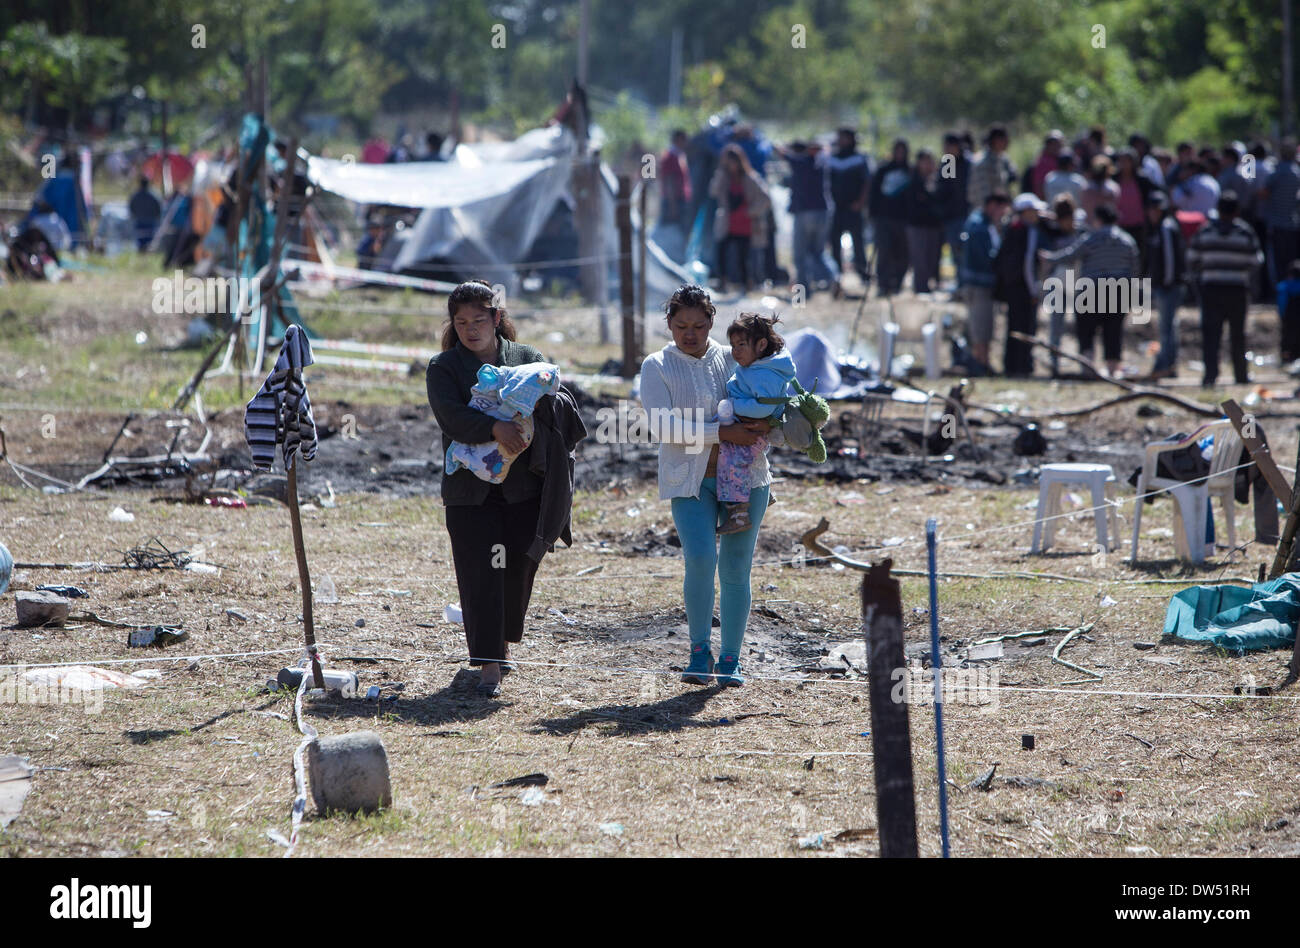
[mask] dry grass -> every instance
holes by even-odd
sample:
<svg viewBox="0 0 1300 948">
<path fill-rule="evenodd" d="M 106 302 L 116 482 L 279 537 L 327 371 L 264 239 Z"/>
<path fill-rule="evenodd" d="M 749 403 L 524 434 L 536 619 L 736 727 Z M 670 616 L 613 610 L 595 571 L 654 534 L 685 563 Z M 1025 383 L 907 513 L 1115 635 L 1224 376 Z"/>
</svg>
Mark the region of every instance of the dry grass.
<svg viewBox="0 0 1300 948">
<path fill-rule="evenodd" d="M 722 692 L 681 685 L 666 669 L 684 658 L 678 560 L 601 552 L 602 518 L 669 530 L 666 505 L 635 492 L 580 496 L 578 510 L 601 512 L 578 531 L 578 546 L 545 561 L 520 658 L 532 662 L 510 678 L 500 703 L 473 697 L 459 629 L 439 617 L 452 592 L 447 543 L 437 502 L 348 496 L 337 509 L 304 513 L 315 578 L 331 574 L 343 602 L 317 608 L 317 626 L 328 653 L 405 659 L 355 667 L 365 684 L 404 683 L 396 703 L 324 702 L 308 711 L 322 733 L 374 728 L 388 746 L 396 799 L 392 811 L 369 819 L 311 819 L 304 830 L 303 854 L 789 854 L 799 836 L 875 826 L 869 727 L 864 681 L 793 672 L 813 650 L 857 635 L 856 576 L 826 568 L 762 565 L 755 570 L 756 603 L 781 619 L 754 624 L 771 662 L 749 655 L 750 685 Z M 215 577 L 183 573 L 22 574 L 15 589 L 53 580 L 79 582 L 93 594 L 85 607 L 122 621 L 182 623 L 192 637 L 146 662 L 166 676 L 145 689 L 110 692 L 98 716 L 71 706 L 7 706 L 4 752 L 24 754 L 46 770 L 0 846 L 10 855 L 141 854 L 274 855 L 266 830 L 286 832 L 296 731 L 286 719 L 290 701 L 258 691 L 290 655 L 178 663 L 168 655 L 296 647 L 301 637 L 292 549 L 282 507 L 225 510 L 119 498 L 47 497 L 5 489 L 0 509 L 6 540 L 21 561 L 98 557 L 152 534 L 168 534 L 230 568 Z M 1283 854 L 1296 852 L 1296 705 L 1286 699 L 1177 699 L 1004 691 L 997 708 L 946 705 L 949 775 L 962 785 L 999 760 L 999 774 L 1047 779 L 1055 786 L 955 792 L 951 798 L 954 850 L 961 855 Z M 1263 684 L 1280 676 L 1282 653 L 1233 657 L 1176 645 L 1138 653 L 1133 640 L 1155 641 L 1171 587 L 1125 585 L 1134 574 L 1115 561 L 1099 569 L 1086 547 L 1087 525 L 1070 523 L 1051 568 L 1096 582 L 946 580 L 940 587 L 942 630 L 949 643 L 1012 630 L 1097 620 L 1091 641 L 1070 646 L 1070 659 L 1105 673 L 1104 690 L 1226 694 L 1249 672 Z M 938 497 L 904 486 L 866 506 L 837 507 L 838 487 L 787 484 L 765 527 L 776 542 L 834 510 L 837 538 L 857 547 L 893 534 L 910 538 L 894 555 L 899 565 L 919 566 L 924 514 L 952 523 L 1004 524 L 1031 492 L 958 489 Z M 120 630 L 85 624 L 63 631 L 3 632 L 2 663 L 134 658 Z M 911 716 L 923 853 L 937 852 L 933 726 L 928 707 L 914 706 Z M 941 547 L 943 568 L 980 571 L 1041 565 L 1022 554 L 1028 532 Z M 1052 688 L 1073 675 L 1049 660 L 1049 644 L 1009 652 L 1000 669 L 1003 683 Z M 908 642 L 928 640 L 924 580 L 907 578 L 902 584 Z M 523 806 L 518 791 L 472 790 L 536 770 L 551 776 L 542 805 Z M 121 501 L 138 516 L 134 524 L 109 524 L 106 511 Z M 871 834 L 830 851 L 871 854 Z M 1036 734 L 1035 751 L 1020 750 L 1022 733 Z M 175 818 L 151 821 L 148 810 L 174 810 Z M 1169 540 L 1156 537 L 1152 554 L 1168 555 Z M 601 832 L 601 823 L 622 823 L 621 837 Z M 224 615 L 232 606 L 249 618 L 244 625 Z"/>
<path fill-rule="evenodd" d="M 1283 653 L 1234 657 L 1174 644 L 1137 652 L 1133 641 L 1157 642 L 1171 585 L 1134 585 L 1125 580 L 1250 575 L 1269 552 L 1255 544 L 1195 571 L 1174 561 L 1167 503 L 1148 509 L 1141 567 L 1092 555 L 1090 518 L 1068 521 L 1051 556 L 1027 557 L 1034 489 L 785 481 L 764 523 L 749 640 L 751 680 L 743 690 L 685 687 L 669 669 L 685 660 L 680 577 L 668 508 L 644 483 L 576 498 L 576 546 L 544 561 L 520 659 L 499 703 L 474 697 L 460 629 L 441 620 L 443 605 L 457 598 L 438 501 L 353 495 L 303 515 L 314 577 L 332 576 L 342 602 L 317 606 L 317 631 L 328 655 L 367 684 L 402 683 L 397 702 L 316 702 L 307 711 L 323 734 L 367 728 L 381 733 L 390 756 L 396 804 L 377 817 L 309 819 L 300 854 L 795 855 L 800 836 L 866 830 L 824 852 L 871 855 L 876 851 L 870 725 L 864 680 L 808 671 L 821 649 L 859 636 L 856 574 L 787 564 L 795 539 L 825 514 L 834 524 L 827 541 L 861 549 L 902 536 L 888 551 L 898 567 L 922 568 L 925 517 L 941 520 L 943 570 L 1042 569 L 1084 581 L 952 579 L 940 583 L 941 628 L 949 647 L 1001 632 L 1096 621 L 1090 639 L 1070 645 L 1069 659 L 1105 674 L 1101 686 L 1065 686 L 1071 694 L 1002 690 L 997 707 L 945 706 L 949 777 L 962 786 L 999 761 L 998 774 L 1050 782 L 1023 788 L 996 782 L 989 792 L 955 790 L 949 798 L 956 855 L 1298 854 L 1297 706 L 1293 700 L 1104 695 L 1097 691 L 1227 694 L 1249 673 L 1264 684 L 1281 677 Z M 48 496 L 25 490 L 0 471 L 0 536 L 20 561 L 117 560 L 116 551 L 160 533 L 226 567 L 220 574 L 20 571 L 14 590 L 46 582 L 79 582 L 92 597 L 75 605 L 122 622 L 183 624 L 191 640 L 147 656 L 164 677 L 143 689 L 108 692 L 100 715 L 72 706 L 5 705 L 2 752 L 27 755 L 41 770 L 21 815 L 0 838 L 3 855 L 280 855 L 266 831 L 288 832 L 294 730 L 289 700 L 261 688 L 294 654 L 178 662 L 173 655 L 297 648 L 300 604 L 286 513 L 280 506 L 233 510 L 183 505 L 134 491 L 100 496 Z M 148 273 L 134 269 L 64 287 L 15 288 L 4 316 L 13 345 L 0 354 L 0 401 L 30 407 L 5 419 L 12 456 L 28 464 L 97 458 L 117 430 L 123 409 L 166 405 L 199 356 L 135 348 L 137 330 L 169 346 L 184 329 L 146 321 Z M 0 630 L 0 664 L 138 658 L 120 630 L 82 622 L 65 630 Z M 572 371 L 593 372 L 617 347 L 591 344 L 593 312 L 575 309 L 521 318 L 521 334 Z M 314 401 L 424 406 L 423 381 L 330 370 L 315 381 Z M 938 854 L 934 729 L 929 707 L 913 706 L 911 716 L 922 853 Z M 1049 409 L 1101 400 L 1106 386 L 981 381 L 975 399 Z M 429 318 L 376 319 L 321 313 L 330 331 L 393 343 L 427 344 L 441 315 L 424 299 Z M 1050 662 L 1055 636 L 1042 646 L 1010 649 L 999 667 L 1003 686 L 1057 688 L 1074 674 Z M 1186 416 L 1140 419 L 1133 403 L 1088 422 L 1101 435 L 1133 443 L 1195 426 Z M 929 634 L 924 580 L 902 579 L 906 641 L 923 649 Z M 846 338 L 856 302 L 811 307 L 797 319 Z M 538 770 L 550 776 L 541 805 L 523 806 L 520 791 L 488 791 L 490 784 Z M 1266 421 L 1278 458 L 1295 457 L 1295 433 Z M 204 387 L 211 406 L 238 404 L 233 378 Z M 41 440 L 38 420 L 46 408 L 58 409 L 59 438 Z M 111 524 L 106 514 L 119 504 L 136 513 L 134 524 Z M 238 437 L 237 419 L 223 418 L 219 442 Z M 867 497 L 861 506 L 836 504 L 848 489 Z M 350 664 L 342 656 L 384 656 L 380 664 Z M 1024 733 L 1036 735 L 1035 751 L 1019 749 Z"/>
</svg>

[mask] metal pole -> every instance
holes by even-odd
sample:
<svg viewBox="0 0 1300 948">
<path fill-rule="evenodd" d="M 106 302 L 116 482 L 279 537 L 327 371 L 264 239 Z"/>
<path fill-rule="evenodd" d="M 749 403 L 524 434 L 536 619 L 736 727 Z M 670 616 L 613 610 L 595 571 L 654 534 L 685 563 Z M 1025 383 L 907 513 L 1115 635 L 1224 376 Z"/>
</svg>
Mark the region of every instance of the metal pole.
<svg viewBox="0 0 1300 948">
<path fill-rule="evenodd" d="M 1293 57 L 1292 52 L 1293 20 L 1292 0 L 1282 0 L 1282 17 L 1283 27 L 1282 50 L 1282 84 L 1281 107 L 1282 114 L 1281 129 L 1283 136 L 1290 136 L 1295 129 L 1294 115 Z"/>
<path fill-rule="evenodd" d="M 943 858 L 949 858 L 950 852 L 946 786 L 946 771 L 942 713 L 942 658 L 940 649 L 937 586 L 936 548 L 937 542 L 936 533 L 937 523 L 935 518 L 929 518 L 926 523 L 926 536 L 928 556 L 930 625 L 931 633 L 931 663 L 934 676 L 934 699 L 937 761 L 938 765 L 939 800 L 942 848 Z"/>
<path fill-rule="evenodd" d="M 578 81 L 585 89 L 587 85 L 588 71 L 589 28 L 590 20 L 590 0 L 581 0 L 580 7 L 580 17 L 578 47 Z"/>
</svg>

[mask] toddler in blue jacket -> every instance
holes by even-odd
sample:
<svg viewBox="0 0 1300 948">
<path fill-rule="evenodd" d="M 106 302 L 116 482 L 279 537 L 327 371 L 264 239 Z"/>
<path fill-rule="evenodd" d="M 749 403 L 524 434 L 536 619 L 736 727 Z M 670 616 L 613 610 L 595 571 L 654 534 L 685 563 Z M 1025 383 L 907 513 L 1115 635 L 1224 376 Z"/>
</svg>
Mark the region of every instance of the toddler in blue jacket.
<svg viewBox="0 0 1300 948">
<path fill-rule="evenodd" d="M 727 333 L 737 367 L 727 382 L 727 397 L 719 402 L 719 424 L 759 419 L 774 427 L 784 413 L 790 383 L 795 377 L 795 365 L 780 335 L 773 329 L 779 317 L 768 318 L 754 313 L 741 313 L 728 328 Z M 741 533 L 751 527 L 749 507 L 752 465 L 767 450 L 771 436 L 760 436 L 753 445 L 748 446 L 725 442 L 720 443 L 716 479 L 718 499 L 727 506 L 727 520 L 717 529 L 720 534 Z"/>
</svg>

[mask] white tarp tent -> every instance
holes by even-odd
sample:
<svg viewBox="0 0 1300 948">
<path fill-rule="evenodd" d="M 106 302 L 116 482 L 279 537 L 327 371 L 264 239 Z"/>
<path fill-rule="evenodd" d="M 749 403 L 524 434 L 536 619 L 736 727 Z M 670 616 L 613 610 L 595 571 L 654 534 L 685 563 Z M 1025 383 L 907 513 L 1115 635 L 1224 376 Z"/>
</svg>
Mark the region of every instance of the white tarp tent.
<svg viewBox="0 0 1300 948">
<path fill-rule="evenodd" d="M 519 274 L 544 261 L 531 260 L 530 252 L 559 202 L 573 209 L 569 185 L 577 143 L 568 128 L 557 126 L 532 130 L 512 142 L 458 145 L 448 161 L 383 164 L 363 164 L 311 156 L 307 175 L 318 187 L 357 203 L 421 208 L 414 226 L 402 235 L 389 269 L 395 272 L 414 270 L 427 261 L 442 261 L 464 273 L 505 284 L 509 293 L 518 291 Z M 668 295 L 688 277 L 651 240 L 647 247 L 647 292 L 651 299 Z M 613 177 L 605 168 L 602 206 L 604 256 L 608 264 L 610 299 L 617 299 L 618 277 Z M 634 252 L 634 268 L 639 268 L 639 257 Z"/>
</svg>

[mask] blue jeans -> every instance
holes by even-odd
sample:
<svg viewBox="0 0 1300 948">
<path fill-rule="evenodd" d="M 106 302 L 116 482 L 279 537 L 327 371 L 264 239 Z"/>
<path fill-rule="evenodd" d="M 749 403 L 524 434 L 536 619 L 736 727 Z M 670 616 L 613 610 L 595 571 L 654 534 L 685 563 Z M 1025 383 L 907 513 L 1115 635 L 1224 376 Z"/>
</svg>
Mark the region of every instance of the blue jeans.
<svg viewBox="0 0 1300 948">
<path fill-rule="evenodd" d="M 825 210 L 795 212 L 793 216 L 793 250 L 798 282 L 805 286 L 805 295 L 810 295 L 818 281 L 834 282 L 839 280 L 839 269 L 830 255 L 827 246 L 829 226 L 829 212 Z"/>
<path fill-rule="evenodd" d="M 1167 288 L 1156 288 L 1153 292 L 1159 315 L 1159 327 L 1160 349 L 1153 367 L 1156 372 L 1174 368 L 1177 362 L 1178 344 L 1176 322 L 1177 310 L 1182 298 L 1182 287 L 1180 285 Z"/>
<path fill-rule="evenodd" d="M 727 508 L 717 499 L 716 478 L 704 478 L 698 498 L 672 498 L 671 505 L 673 519 L 681 542 L 685 563 L 683 591 L 691 645 L 702 645 L 707 649 L 711 642 L 715 572 L 720 584 L 721 654 L 740 655 L 751 605 L 750 571 L 759 529 L 769 501 L 769 486 L 754 488 L 749 494 L 751 527 L 742 532 L 717 536 L 716 529 L 725 518 Z"/>
</svg>

